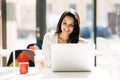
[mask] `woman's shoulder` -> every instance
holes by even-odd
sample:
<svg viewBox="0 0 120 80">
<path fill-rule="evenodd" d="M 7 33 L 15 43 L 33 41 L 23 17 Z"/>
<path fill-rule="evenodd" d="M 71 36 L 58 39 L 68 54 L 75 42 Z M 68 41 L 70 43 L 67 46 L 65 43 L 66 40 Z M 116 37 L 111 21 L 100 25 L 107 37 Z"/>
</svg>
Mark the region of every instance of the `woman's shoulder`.
<svg viewBox="0 0 120 80">
<path fill-rule="evenodd" d="M 83 38 L 79 38 L 79 42 L 77 43 L 85 44 L 83 43 L 88 44 L 89 44 L 89 45 L 94 47 L 95 49 L 95 44 L 94 43 Z"/>
<path fill-rule="evenodd" d="M 79 38 L 79 42 L 77 43 L 88 43 L 88 41 L 87 40 L 83 38 Z"/>
<path fill-rule="evenodd" d="M 44 38 L 51 39 L 57 36 L 55 32 L 47 32 L 44 36 Z"/>
<path fill-rule="evenodd" d="M 44 35 L 50 37 L 55 36 L 55 32 L 48 32 Z"/>
</svg>

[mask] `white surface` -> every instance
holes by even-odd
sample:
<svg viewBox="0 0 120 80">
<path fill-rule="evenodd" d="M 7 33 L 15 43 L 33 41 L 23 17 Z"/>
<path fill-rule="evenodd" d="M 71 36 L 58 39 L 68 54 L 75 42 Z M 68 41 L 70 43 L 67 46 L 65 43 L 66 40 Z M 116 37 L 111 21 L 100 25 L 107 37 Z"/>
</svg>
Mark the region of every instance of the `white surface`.
<svg viewBox="0 0 120 80">
<path fill-rule="evenodd" d="M 53 71 L 91 71 L 94 66 L 95 51 L 94 47 L 90 46 L 92 45 L 87 44 L 83 43 L 85 44 L 53 44 L 51 49 L 51 53 L 52 67 Z"/>
<path fill-rule="evenodd" d="M 29 68 L 29 73 L 25 74 L 19 74 L 19 67 L 15 68 L 11 67 L 2 67 L 0 71 L 0 80 L 111 80 L 111 77 L 99 68 L 93 68 L 95 69 L 91 72 L 54 72 L 49 68 L 45 68 L 38 71 L 35 67 L 33 67 Z"/>
</svg>

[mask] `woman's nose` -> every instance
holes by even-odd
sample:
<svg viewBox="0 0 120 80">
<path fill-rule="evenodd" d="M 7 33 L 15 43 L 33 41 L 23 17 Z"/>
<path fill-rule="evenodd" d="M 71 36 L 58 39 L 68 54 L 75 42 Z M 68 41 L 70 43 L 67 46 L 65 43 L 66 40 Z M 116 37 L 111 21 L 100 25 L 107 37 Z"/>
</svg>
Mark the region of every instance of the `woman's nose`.
<svg viewBox="0 0 120 80">
<path fill-rule="evenodd" d="M 66 28 L 69 28 L 71 26 L 67 25 L 66 24 Z"/>
</svg>

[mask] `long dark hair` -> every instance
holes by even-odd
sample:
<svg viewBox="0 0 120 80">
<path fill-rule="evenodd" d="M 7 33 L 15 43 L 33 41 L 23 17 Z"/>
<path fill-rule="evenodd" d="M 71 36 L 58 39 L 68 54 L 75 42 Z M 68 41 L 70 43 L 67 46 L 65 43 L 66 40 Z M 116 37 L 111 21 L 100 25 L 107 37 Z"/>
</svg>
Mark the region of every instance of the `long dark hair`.
<svg viewBox="0 0 120 80">
<path fill-rule="evenodd" d="M 70 34 L 69 41 L 67 42 L 74 43 L 78 43 L 80 35 L 79 36 L 80 30 L 80 25 L 79 27 L 80 23 L 80 19 L 78 14 L 75 10 L 71 9 L 69 10 L 64 12 L 61 16 L 58 22 L 56 32 L 58 34 L 62 32 L 61 28 L 61 24 L 63 20 L 66 16 L 69 16 L 73 18 L 74 20 L 74 29 L 72 33 Z"/>
</svg>

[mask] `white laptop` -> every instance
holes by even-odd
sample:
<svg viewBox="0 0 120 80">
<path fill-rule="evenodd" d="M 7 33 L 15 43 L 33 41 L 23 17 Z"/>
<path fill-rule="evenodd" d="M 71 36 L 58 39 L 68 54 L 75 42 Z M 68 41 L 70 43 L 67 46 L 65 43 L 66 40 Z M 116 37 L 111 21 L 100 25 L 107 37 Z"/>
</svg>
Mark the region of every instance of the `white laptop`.
<svg viewBox="0 0 120 80">
<path fill-rule="evenodd" d="M 52 69 L 54 71 L 92 71 L 93 67 L 94 69 L 95 60 L 94 62 L 95 56 L 95 48 L 88 44 L 53 44 L 51 48 L 51 53 Z"/>
</svg>

